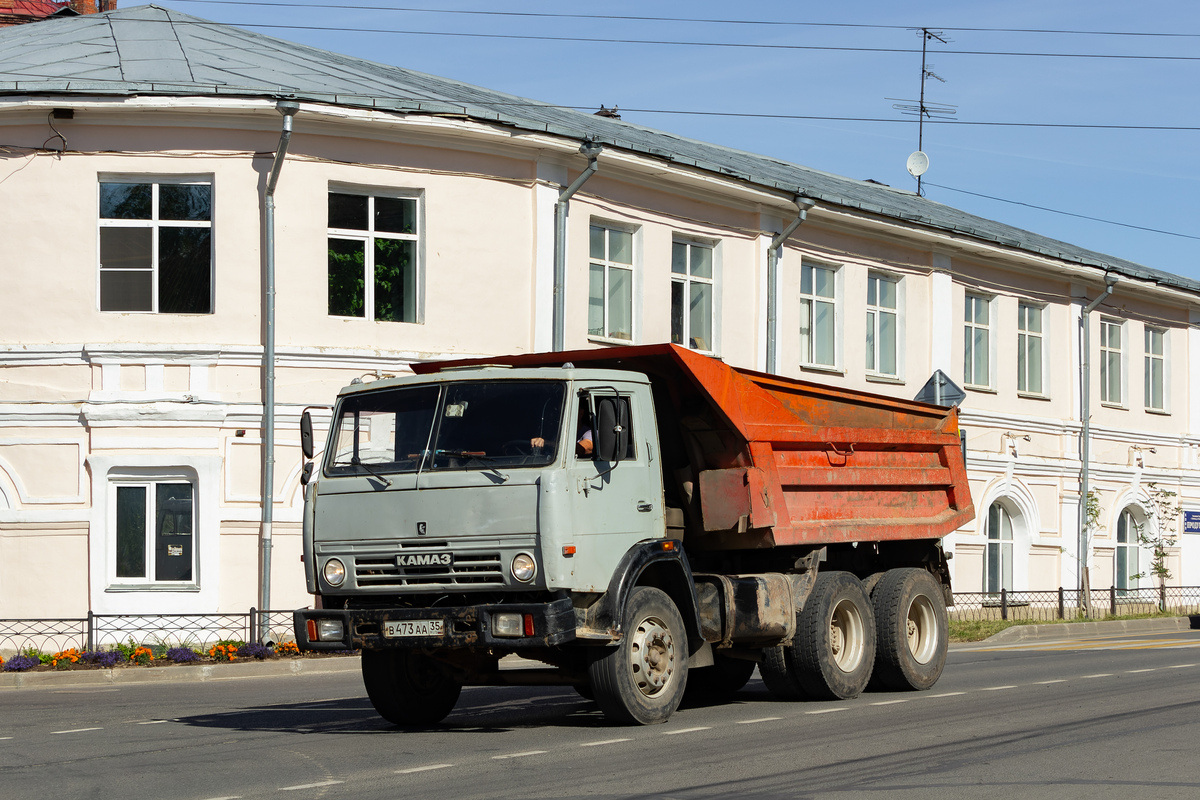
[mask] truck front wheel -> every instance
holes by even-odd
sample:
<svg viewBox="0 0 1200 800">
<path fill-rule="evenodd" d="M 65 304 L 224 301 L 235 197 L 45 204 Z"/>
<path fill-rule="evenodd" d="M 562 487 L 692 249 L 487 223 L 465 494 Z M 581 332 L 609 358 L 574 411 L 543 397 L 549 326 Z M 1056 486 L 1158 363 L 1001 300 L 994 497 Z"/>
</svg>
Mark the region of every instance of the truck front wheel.
<svg viewBox="0 0 1200 800">
<path fill-rule="evenodd" d="M 878 649 L 874 680 L 886 688 L 902 690 L 924 690 L 934 686 L 943 670 L 948 648 L 948 629 L 947 614 L 941 585 L 927 570 L 914 568 L 888 570 L 871 593 L 877 624 Z"/>
<path fill-rule="evenodd" d="M 435 724 L 445 718 L 455 706 L 461 691 L 461 684 L 454 680 L 445 666 L 423 654 L 406 651 L 363 650 L 361 658 L 362 675 L 369 698 L 379 714 L 391 723 L 402 726 L 420 727 Z"/>
<path fill-rule="evenodd" d="M 597 651 L 589 663 L 589 679 L 597 703 L 608 718 L 627 723 L 652 724 L 665 722 L 677 708 L 683 695 L 687 680 L 688 644 L 682 617 L 669 597 L 658 588 L 637 587 L 629 595 L 623 619 L 624 636 L 618 645 Z"/>
</svg>

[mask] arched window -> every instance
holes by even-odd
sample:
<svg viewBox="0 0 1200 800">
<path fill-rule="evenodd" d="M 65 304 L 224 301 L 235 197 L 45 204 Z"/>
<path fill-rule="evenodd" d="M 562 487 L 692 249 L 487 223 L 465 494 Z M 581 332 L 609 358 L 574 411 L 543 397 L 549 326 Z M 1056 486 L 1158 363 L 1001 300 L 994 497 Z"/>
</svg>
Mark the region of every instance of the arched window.
<svg viewBox="0 0 1200 800">
<path fill-rule="evenodd" d="M 1011 513 L 997 500 L 989 508 L 987 524 L 987 544 L 985 569 L 986 579 L 985 590 L 989 593 L 998 593 L 1003 589 L 1011 591 L 1013 587 L 1013 523 Z"/>
<path fill-rule="evenodd" d="M 1118 590 L 1125 591 L 1139 589 L 1139 581 L 1135 576 L 1141 572 L 1139 553 L 1139 525 L 1131 509 L 1127 506 L 1118 517 L 1116 536 L 1115 578 L 1114 585 Z"/>
</svg>

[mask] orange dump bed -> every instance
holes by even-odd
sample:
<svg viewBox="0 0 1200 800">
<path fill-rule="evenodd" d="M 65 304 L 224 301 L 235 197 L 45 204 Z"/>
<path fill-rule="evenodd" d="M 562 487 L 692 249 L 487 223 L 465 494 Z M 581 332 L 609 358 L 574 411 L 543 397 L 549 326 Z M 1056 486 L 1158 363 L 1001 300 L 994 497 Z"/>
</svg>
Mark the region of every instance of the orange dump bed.
<svg viewBox="0 0 1200 800">
<path fill-rule="evenodd" d="M 667 504 L 683 509 L 689 545 L 715 549 L 939 538 L 969 522 L 974 515 L 958 433 L 957 410 L 744 370 L 674 345 L 662 344 L 499 357 L 413 366 L 421 374 L 452 365 L 501 364 L 524 367 L 574 365 L 578 367 L 626 370 L 646 374 L 651 380 L 662 445 Z"/>
</svg>

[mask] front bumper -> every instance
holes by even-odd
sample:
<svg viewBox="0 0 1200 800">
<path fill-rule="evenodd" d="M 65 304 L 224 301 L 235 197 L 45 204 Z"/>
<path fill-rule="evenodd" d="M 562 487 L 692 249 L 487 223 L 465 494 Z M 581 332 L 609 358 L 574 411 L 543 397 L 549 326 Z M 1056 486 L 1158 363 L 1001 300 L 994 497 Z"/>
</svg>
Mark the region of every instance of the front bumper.
<svg viewBox="0 0 1200 800">
<path fill-rule="evenodd" d="M 297 644 L 301 650 L 326 651 L 357 649 L 442 649 L 487 648 L 514 650 L 559 645 L 576 639 L 576 616 L 570 599 L 560 599 L 549 603 L 505 604 L 454 607 L 361 609 L 302 609 L 294 612 L 294 629 Z M 383 635 L 383 623 L 389 621 L 425 621 L 442 620 L 443 635 L 388 638 Z M 532 634 L 518 637 L 494 636 L 492 618 L 496 613 L 519 614 L 532 619 Z M 338 620 L 342 621 L 343 639 L 336 641 L 310 641 L 309 622 L 321 620 Z"/>
</svg>

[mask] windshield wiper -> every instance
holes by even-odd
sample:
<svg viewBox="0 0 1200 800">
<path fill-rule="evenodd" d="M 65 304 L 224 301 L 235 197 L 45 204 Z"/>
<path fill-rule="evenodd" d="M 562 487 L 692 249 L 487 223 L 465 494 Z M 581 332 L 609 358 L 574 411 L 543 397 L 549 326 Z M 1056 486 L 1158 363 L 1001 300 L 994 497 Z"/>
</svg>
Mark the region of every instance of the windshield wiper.
<svg viewBox="0 0 1200 800">
<path fill-rule="evenodd" d="M 381 474 L 362 461 L 356 456 L 351 459 L 351 465 L 355 467 L 360 467 L 374 477 L 383 483 L 386 488 L 392 486 L 392 481 Z"/>
</svg>

